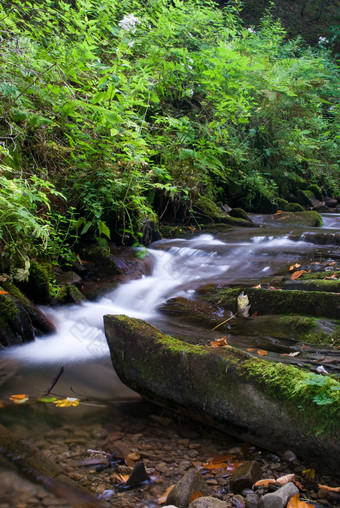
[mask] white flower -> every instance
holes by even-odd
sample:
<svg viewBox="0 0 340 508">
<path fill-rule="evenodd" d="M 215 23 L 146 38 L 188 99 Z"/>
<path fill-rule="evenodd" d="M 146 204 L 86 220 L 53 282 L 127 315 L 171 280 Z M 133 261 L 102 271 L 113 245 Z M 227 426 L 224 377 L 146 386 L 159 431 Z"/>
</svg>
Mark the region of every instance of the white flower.
<svg viewBox="0 0 340 508">
<path fill-rule="evenodd" d="M 327 44 L 329 42 L 327 38 L 322 36 L 320 36 L 319 39 L 318 43 L 321 44 L 325 43 Z"/>
<path fill-rule="evenodd" d="M 188 69 L 191 70 L 193 69 L 193 67 L 189 65 L 188 64 Z"/>
<path fill-rule="evenodd" d="M 134 46 L 134 42 L 132 39 L 130 42 L 129 40 L 128 47 L 131 48 Z"/>
<path fill-rule="evenodd" d="M 247 29 L 249 33 L 256 33 L 254 29 L 250 27 L 248 28 Z"/>
<path fill-rule="evenodd" d="M 118 23 L 119 27 L 123 29 L 125 31 L 134 33 L 136 30 L 136 25 L 140 23 L 142 23 L 141 22 L 138 17 L 134 16 L 134 14 L 130 13 L 132 14 L 126 15 L 124 16 L 122 20 Z"/>
</svg>

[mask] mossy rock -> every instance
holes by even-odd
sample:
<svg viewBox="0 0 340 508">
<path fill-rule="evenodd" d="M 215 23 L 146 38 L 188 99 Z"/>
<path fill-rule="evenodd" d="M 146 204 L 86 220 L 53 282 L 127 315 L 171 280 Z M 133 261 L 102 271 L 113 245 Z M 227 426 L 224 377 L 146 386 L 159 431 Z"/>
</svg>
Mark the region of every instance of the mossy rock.
<svg viewBox="0 0 340 508">
<path fill-rule="evenodd" d="M 311 192 L 315 198 L 321 201 L 323 200 L 322 192 L 319 186 L 315 184 L 312 184 L 306 189 Z"/>
<path fill-rule="evenodd" d="M 34 332 L 31 320 L 29 315 L 25 308 L 8 293 L 0 294 L 0 345 L 7 346 L 20 344 L 34 340 Z M 5 291 L 4 289 L 0 288 L 0 290 Z"/>
<path fill-rule="evenodd" d="M 289 290 L 315 291 L 340 293 L 340 280 L 328 280 L 314 279 L 316 280 L 310 279 L 312 280 L 289 280 L 284 283 L 284 289 Z"/>
<path fill-rule="evenodd" d="M 54 279 L 55 276 L 53 268 L 51 264 L 46 264 L 31 260 L 28 280 L 23 282 L 18 283 L 18 286 L 23 293 L 31 300 L 35 303 L 41 305 L 45 305 L 51 303 L 50 286 L 50 281 Z"/>
<path fill-rule="evenodd" d="M 277 214 L 273 216 L 275 221 L 279 223 L 291 225 L 314 227 L 321 227 L 323 223 L 322 216 L 318 212 L 314 211 L 304 211 L 302 212 L 284 212 Z"/>
<path fill-rule="evenodd" d="M 59 287 L 54 298 L 54 303 L 59 304 L 75 304 L 79 305 L 82 301 L 87 301 L 87 299 L 77 287 L 70 285 L 66 285 Z"/>
<path fill-rule="evenodd" d="M 294 314 L 329 318 L 336 319 L 340 316 L 340 295 L 329 292 L 311 291 L 301 291 L 261 289 L 249 288 L 251 289 L 244 289 L 244 293 L 248 296 L 249 300 L 251 313 L 258 312 L 259 315 L 276 314 Z M 219 305 L 235 313 L 237 312 L 237 298 L 242 289 L 224 289 L 226 290 L 215 289 L 202 296 L 203 299 Z"/>
<path fill-rule="evenodd" d="M 187 299 L 183 297 L 175 297 L 168 300 L 158 307 L 158 309 L 161 313 L 178 318 L 182 318 L 189 322 L 196 323 L 208 326 L 213 326 L 223 321 L 226 317 L 230 317 L 230 315 L 226 316 L 225 310 L 217 305 L 210 304 L 206 302 L 201 302 Z"/>
<path fill-rule="evenodd" d="M 232 216 L 224 212 L 211 200 L 205 196 L 201 196 L 194 204 L 194 209 L 198 212 L 199 221 L 206 223 L 215 224 L 224 224 L 232 226 L 250 227 L 255 226 L 245 212 L 242 210 L 243 214 L 248 218 L 237 216 L 232 217 Z M 240 208 L 236 210 L 241 210 Z"/>
<path fill-rule="evenodd" d="M 140 320 L 123 316 L 104 316 L 105 332 L 110 350 L 112 363 L 120 379 L 128 386 L 150 400 L 219 428 L 242 439 L 270 449 L 279 454 L 294 444 L 294 451 L 304 459 L 332 469 L 339 467 L 340 445 L 340 384 L 331 378 L 307 372 L 290 365 L 272 363 L 259 358 L 253 358 L 247 353 L 234 348 L 213 348 L 188 344 L 164 334 L 154 327 Z M 323 406 L 322 401 L 327 399 L 329 404 Z"/>
<path fill-rule="evenodd" d="M 230 216 L 232 217 L 241 218 L 247 221 L 252 222 L 252 221 L 248 215 L 242 208 L 236 207 L 237 208 L 233 208 L 229 213 Z"/>
<path fill-rule="evenodd" d="M 276 198 L 276 200 L 277 206 L 279 210 L 292 212 L 305 211 L 302 205 L 295 203 L 288 202 L 288 201 L 282 198 Z"/>
<path fill-rule="evenodd" d="M 118 266 L 114 257 L 111 252 L 110 246 L 107 242 L 102 245 L 98 245 L 98 244 L 82 249 L 81 255 L 84 260 L 93 262 L 95 266 L 94 271 L 101 277 L 108 277 L 113 275 L 117 275 L 122 273 Z"/>
</svg>

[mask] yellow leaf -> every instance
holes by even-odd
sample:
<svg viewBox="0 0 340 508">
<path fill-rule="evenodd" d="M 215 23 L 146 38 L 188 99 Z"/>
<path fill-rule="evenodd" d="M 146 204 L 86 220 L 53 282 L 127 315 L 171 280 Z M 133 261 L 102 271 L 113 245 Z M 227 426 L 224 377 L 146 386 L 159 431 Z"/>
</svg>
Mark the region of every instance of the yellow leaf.
<svg viewBox="0 0 340 508">
<path fill-rule="evenodd" d="M 297 263 L 293 265 L 292 264 L 289 268 L 289 271 L 293 271 L 295 269 L 300 267 L 301 265 Z"/>
<path fill-rule="evenodd" d="M 176 485 L 172 484 L 174 485 L 170 485 L 166 490 L 163 495 L 158 498 L 158 504 L 165 504 L 167 501 L 168 496 L 171 491 L 174 487 Z"/>
<path fill-rule="evenodd" d="M 307 469 L 302 471 L 302 475 L 305 476 L 303 477 L 310 480 L 315 478 L 315 469 Z"/>
<path fill-rule="evenodd" d="M 55 407 L 65 407 L 78 406 L 80 401 L 76 398 L 71 398 L 67 397 L 69 398 L 61 399 L 52 402 L 57 406 Z"/>
</svg>

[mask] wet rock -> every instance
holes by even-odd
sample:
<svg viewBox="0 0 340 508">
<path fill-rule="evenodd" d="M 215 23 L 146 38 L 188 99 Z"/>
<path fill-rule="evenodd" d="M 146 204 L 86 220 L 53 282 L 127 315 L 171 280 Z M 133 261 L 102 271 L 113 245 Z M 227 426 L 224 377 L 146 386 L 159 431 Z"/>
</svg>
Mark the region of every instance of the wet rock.
<svg viewBox="0 0 340 508">
<path fill-rule="evenodd" d="M 340 279 L 338 280 L 289 280 L 284 283 L 284 289 L 289 290 L 316 291 L 340 293 Z"/>
<path fill-rule="evenodd" d="M 57 275 L 56 281 L 59 285 L 63 286 L 70 285 L 76 285 L 82 282 L 82 278 L 78 274 L 73 271 L 66 271 L 68 272 L 63 272 Z"/>
<path fill-rule="evenodd" d="M 225 502 L 213 497 L 209 496 L 205 496 L 197 499 L 191 503 L 189 504 L 189 508 L 227 508 L 231 505 L 229 503 Z"/>
<path fill-rule="evenodd" d="M 245 501 L 244 497 L 238 494 L 238 495 L 233 496 L 232 501 L 232 506 L 236 508 L 245 508 Z"/>
<path fill-rule="evenodd" d="M 159 306 L 158 310 L 167 315 L 176 316 L 186 318 L 187 321 L 194 322 L 209 326 L 210 325 L 214 325 L 221 322 L 228 317 L 230 317 L 231 313 L 218 306 L 204 302 L 189 300 L 183 297 L 176 297 L 168 300 L 163 304 Z"/>
<path fill-rule="evenodd" d="M 276 491 L 272 493 L 267 494 L 263 496 L 259 504 L 259 508 L 284 508 L 288 502 L 290 498 L 299 492 L 299 490 L 294 483 L 290 482 Z"/>
<path fill-rule="evenodd" d="M 260 496 L 254 493 L 249 493 L 251 494 L 247 494 L 245 500 L 246 504 L 246 508 L 257 508 L 259 504 L 260 500 Z"/>
<path fill-rule="evenodd" d="M 243 489 L 252 487 L 254 483 L 260 479 L 262 472 L 259 463 L 255 461 L 251 461 L 239 467 L 234 471 L 229 480 L 231 490 L 235 493 L 240 493 Z"/>
<path fill-rule="evenodd" d="M 246 212 L 241 208 L 232 208 L 234 209 L 230 210 L 229 215 L 232 217 L 241 218 L 250 222 L 251 224 L 252 222 L 252 221 Z"/>
<path fill-rule="evenodd" d="M 105 330 L 113 365 L 120 379 L 131 388 L 150 400 L 217 427 L 229 433 L 258 444 L 262 443 L 273 451 L 280 454 L 293 442 L 296 450 L 302 458 L 315 461 L 329 468 L 336 467 L 337 457 L 340 452 L 340 439 L 338 422 L 339 404 L 334 401 L 331 418 L 327 407 L 315 405 L 313 388 L 295 391 L 295 381 L 297 377 L 302 384 L 311 374 L 290 365 L 277 364 L 253 357 L 246 352 L 232 348 L 212 348 L 190 344 L 162 334 L 158 329 L 140 320 L 123 316 L 104 316 Z M 315 424 L 327 421 L 328 433 L 322 427 L 319 432 L 315 432 Z M 335 380 L 327 379 L 336 390 L 338 385 Z"/>
<path fill-rule="evenodd" d="M 192 470 L 185 474 L 181 479 L 170 492 L 167 498 L 167 504 L 173 504 L 179 508 L 186 508 L 188 507 L 193 496 L 207 496 L 210 494 L 210 490 L 203 478 L 196 470 Z"/>
<path fill-rule="evenodd" d="M 105 277 L 115 275 L 122 273 L 118 267 L 113 255 L 112 255 L 109 244 L 102 246 L 96 244 L 82 250 L 82 256 L 84 260 L 88 260 L 93 262 L 95 266 L 95 272 L 101 277 Z"/>
<path fill-rule="evenodd" d="M 294 212 L 286 212 L 278 213 L 273 216 L 274 221 L 282 224 L 297 225 L 313 227 L 318 227 L 322 226 L 322 219 L 321 215 L 317 212 L 313 210 L 314 211 Z"/>
</svg>

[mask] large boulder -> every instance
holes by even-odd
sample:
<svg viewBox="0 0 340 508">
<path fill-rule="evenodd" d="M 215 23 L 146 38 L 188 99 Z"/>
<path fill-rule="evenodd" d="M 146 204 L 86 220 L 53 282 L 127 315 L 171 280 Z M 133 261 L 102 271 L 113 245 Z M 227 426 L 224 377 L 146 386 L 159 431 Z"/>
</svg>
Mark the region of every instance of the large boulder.
<svg viewBox="0 0 340 508">
<path fill-rule="evenodd" d="M 288 447 L 307 460 L 335 469 L 339 467 L 340 447 L 340 383 L 329 377 L 310 373 L 294 366 L 268 362 L 260 358 L 251 357 L 247 352 L 229 347 L 214 348 L 189 344 L 163 334 L 156 328 L 140 320 L 126 317 L 127 316 L 104 316 L 105 331 L 111 354 L 112 364 L 121 380 L 128 386 L 152 401 L 193 417 L 253 443 L 281 453 Z M 327 397 L 329 404 L 318 404 Z M 312 375 L 315 382 L 311 383 Z"/>
</svg>

